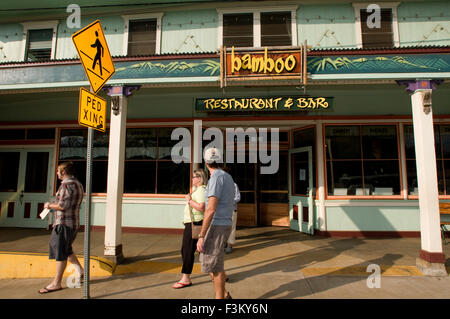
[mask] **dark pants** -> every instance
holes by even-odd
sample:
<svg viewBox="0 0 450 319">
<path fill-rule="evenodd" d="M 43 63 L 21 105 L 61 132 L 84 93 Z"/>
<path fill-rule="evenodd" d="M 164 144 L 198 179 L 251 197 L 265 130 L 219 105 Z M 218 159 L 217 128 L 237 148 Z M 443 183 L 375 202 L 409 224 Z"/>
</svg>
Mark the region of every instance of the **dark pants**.
<svg viewBox="0 0 450 319">
<path fill-rule="evenodd" d="M 56 225 L 53 229 L 51 234 L 49 246 L 49 259 L 56 259 L 56 261 L 66 261 L 69 256 L 73 254 L 72 244 L 76 238 L 77 232 L 71 228 L 64 225 Z"/>
<path fill-rule="evenodd" d="M 193 267 L 195 259 L 195 252 L 198 239 L 192 239 L 192 228 L 191 223 L 186 223 L 183 235 L 182 247 L 181 251 L 183 263 L 182 269 L 181 273 L 187 274 L 191 274 Z M 203 222 L 195 222 L 194 225 L 201 225 Z"/>
</svg>

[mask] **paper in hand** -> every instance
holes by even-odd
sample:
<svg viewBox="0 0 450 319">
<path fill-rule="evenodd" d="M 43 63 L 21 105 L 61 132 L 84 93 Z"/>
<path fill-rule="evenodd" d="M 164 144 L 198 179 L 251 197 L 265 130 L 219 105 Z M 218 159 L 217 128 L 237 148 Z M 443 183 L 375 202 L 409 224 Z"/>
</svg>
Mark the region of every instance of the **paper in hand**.
<svg viewBox="0 0 450 319">
<path fill-rule="evenodd" d="M 41 219 L 43 219 L 47 216 L 50 211 L 50 209 L 46 208 L 44 208 L 40 214 L 41 215 L 39 215 Z"/>
</svg>

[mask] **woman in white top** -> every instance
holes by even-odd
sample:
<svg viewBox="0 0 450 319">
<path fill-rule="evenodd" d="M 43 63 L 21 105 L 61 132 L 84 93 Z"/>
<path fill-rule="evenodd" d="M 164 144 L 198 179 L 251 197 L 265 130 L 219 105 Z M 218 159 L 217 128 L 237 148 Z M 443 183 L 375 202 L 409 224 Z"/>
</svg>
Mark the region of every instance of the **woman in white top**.
<svg viewBox="0 0 450 319">
<path fill-rule="evenodd" d="M 193 268 L 197 243 L 197 239 L 192 239 L 192 222 L 196 225 L 200 225 L 202 224 L 205 207 L 205 193 L 207 180 L 205 172 L 202 170 L 195 170 L 193 176 L 193 192 L 186 195 L 187 204 L 184 209 L 184 215 L 183 222 L 185 226 L 183 234 L 183 240 L 181 252 L 183 261 L 182 272 L 181 270 L 182 276 L 180 280 L 171 287 L 177 289 L 187 287 L 192 285 L 190 276 Z M 193 221 L 191 219 L 190 209 L 192 208 Z"/>
</svg>

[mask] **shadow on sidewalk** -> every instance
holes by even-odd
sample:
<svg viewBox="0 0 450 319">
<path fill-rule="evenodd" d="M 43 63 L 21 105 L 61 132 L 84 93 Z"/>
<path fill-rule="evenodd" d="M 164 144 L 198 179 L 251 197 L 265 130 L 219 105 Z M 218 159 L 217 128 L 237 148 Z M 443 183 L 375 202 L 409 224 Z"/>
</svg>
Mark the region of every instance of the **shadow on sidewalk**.
<svg viewBox="0 0 450 319">
<path fill-rule="evenodd" d="M 2 250 L 2 243 L 12 242 L 15 241 L 28 239 L 31 237 L 36 237 L 43 238 L 40 236 L 48 237 L 52 231 L 44 229 L 28 228 L 0 228 L 0 250 Z"/>
</svg>

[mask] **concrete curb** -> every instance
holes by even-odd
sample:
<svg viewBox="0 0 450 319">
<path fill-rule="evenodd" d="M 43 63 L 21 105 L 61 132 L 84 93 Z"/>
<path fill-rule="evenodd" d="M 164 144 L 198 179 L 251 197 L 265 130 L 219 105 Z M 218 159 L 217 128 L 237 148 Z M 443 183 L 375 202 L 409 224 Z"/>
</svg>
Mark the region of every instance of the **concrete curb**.
<svg viewBox="0 0 450 319">
<path fill-rule="evenodd" d="M 48 255 L 44 253 L 4 252 L 0 252 L 0 279 L 39 278 L 50 278 L 54 276 L 55 272 L 55 260 L 48 260 Z M 117 264 L 105 258 L 96 256 L 91 256 L 90 261 L 90 275 L 93 277 L 106 277 L 116 275 L 123 275 L 135 273 L 154 273 L 179 274 L 181 271 L 181 264 L 177 263 L 145 261 L 141 261 L 128 264 Z M 367 267 L 361 266 L 351 266 L 347 267 L 307 267 L 299 269 L 305 277 L 326 276 L 367 276 L 372 273 L 367 271 Z M 425 276 L 416 266 L 387 265 L 380 265 L 380 272 L 381 276 Z M 193 274 L 201 274 L 201 269 L 200 264 L 194 264 Z M 68 277 L 74 273 L 74 269 L 68 266 L 63 277 Z M 77 255 L 82 265 L 84 264 L 84 260 L 83 256 Z M 450 273 L 450 267 L 447 267 L 448 272 Z"/>
<path fill-rule="evenodd" d="M 44 253 L 4 252 L 0 252 L 0 279 L 36 278 L 50 278 L 55 276 L 55 261 L 49 260 L 48 258 L 48 254 Z M 102 257 L 92 256 L 90 259 L 90 274 L 94 277 L 98 277 L 111 276 L 114 272 L 116 265 L 110 261 Z M 74 272 L 73 268 L 68 266 L 63 276 L 68 277 Z M 84 260 L 83 256 L 76 255 L 83 266 Z"/>
<path fill-rule="evenodd" d="M 48 254 L 44 253 L 5 252 L 0 251 L 0 279 L 47 278 L 52 278 L 55 274 L 55 260 L 48 260 Z M 133 273 L 181 273 L 181 265 L 177 263 L 141 261 L 130 264 L 117 264 L 105 258 L 96 256 L 90 256 L 90 275 L 93 277 L 103 277 L 115 275 L 123 275 Z M 68 278 L 74 271 L 69 264 L 63 276 Z M 193 270 L 193 274 L 201 274 L 201 268 L 199 264 L 195 264 Z M 84 265 L 84 257 L 78 254 L 77 256 L 81 264 Z"/>
</svg>

